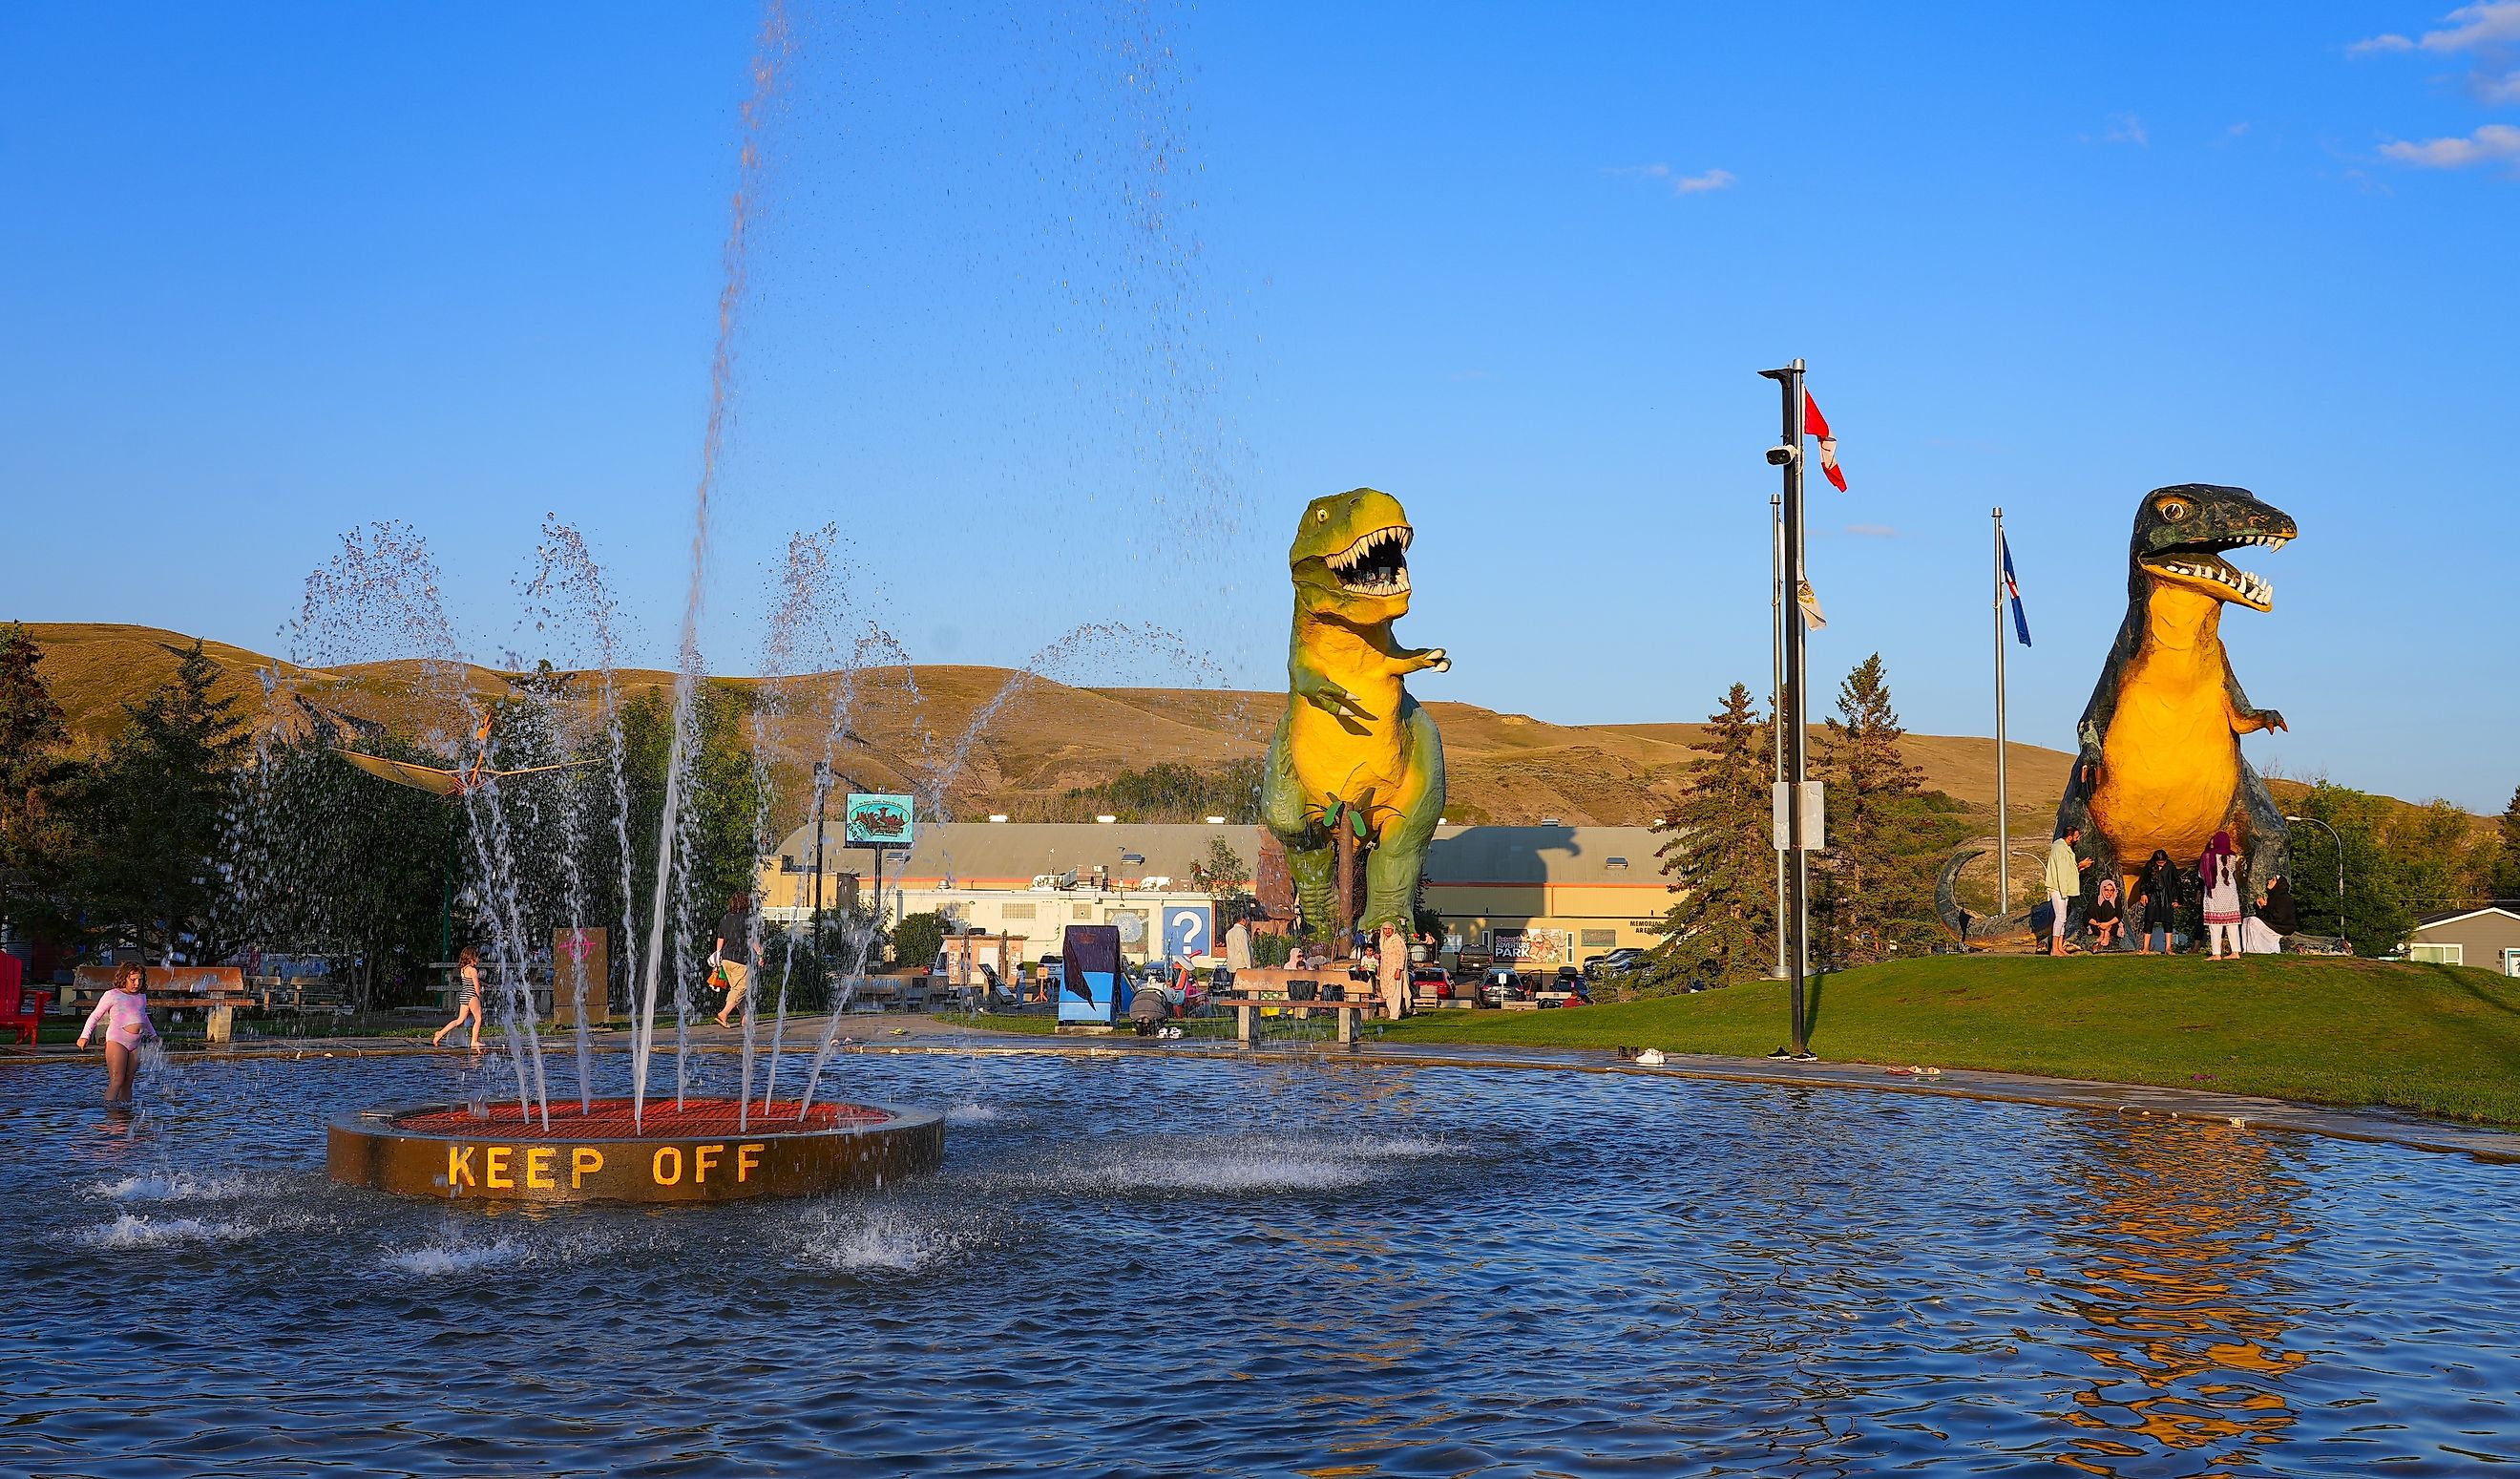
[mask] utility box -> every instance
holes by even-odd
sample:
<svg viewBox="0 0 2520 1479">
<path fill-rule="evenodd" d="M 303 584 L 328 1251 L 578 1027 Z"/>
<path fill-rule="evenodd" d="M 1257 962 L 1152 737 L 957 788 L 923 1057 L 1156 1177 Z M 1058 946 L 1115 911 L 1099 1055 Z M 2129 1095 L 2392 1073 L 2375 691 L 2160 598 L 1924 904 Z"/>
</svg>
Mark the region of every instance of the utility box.
<svg viewBox="0 0 2520 1479">
<path fill-rule="evenodd" d="M 1120 940 L 1119 929 L 1109 925 L 1068 925 L 1064 931 L 1058 1020 L 1061 1025 L 1078 1024 L 1112 1026 L 1129 1005 L 1122 996 Z"/>
</svg>

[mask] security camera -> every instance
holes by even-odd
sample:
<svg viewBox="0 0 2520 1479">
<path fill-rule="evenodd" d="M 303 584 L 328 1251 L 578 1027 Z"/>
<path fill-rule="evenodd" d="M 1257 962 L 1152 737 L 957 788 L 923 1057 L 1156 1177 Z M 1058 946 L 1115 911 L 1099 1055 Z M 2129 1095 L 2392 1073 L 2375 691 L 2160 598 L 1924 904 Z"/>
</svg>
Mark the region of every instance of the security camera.
<svg viewBox="0 0 2520 1479">
<path fill-rule="evenodd" d="M 1799 448 L 1789 445 L 1779 445 L 1769 448 L 1766 454 L 1766 460 L 1770 465 L 1781 467 L 1791 464 L 1800 454 Z"/>
</svg>

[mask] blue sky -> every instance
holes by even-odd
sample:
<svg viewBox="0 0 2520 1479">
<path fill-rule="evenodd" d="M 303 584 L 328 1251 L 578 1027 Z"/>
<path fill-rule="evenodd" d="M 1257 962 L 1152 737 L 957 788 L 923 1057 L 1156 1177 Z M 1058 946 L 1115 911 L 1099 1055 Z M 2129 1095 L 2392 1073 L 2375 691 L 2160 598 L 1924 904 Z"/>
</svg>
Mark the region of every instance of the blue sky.
<svg viewBox="0 0 2520 1479">
<path fill-rule="evenodd" d="M 1454 654 L 1418 691 L 1575 721 L 1702 717 L 1726 683 L 1764 680 L 1770 364 L 1805 355 L 1855 487 L 1813 494 L 1820 674 L 1882 651 L 1906 720 L 1932 733 L 1989 730 L 1988 508 L 2005 506 L 2038 646 L 2011 664 L 2015 736 L 2064 746 L 2123 608 L 2125 532 L 2140 492 L 2174 481 L 2234 482 L 2294 513 L 2305 537 L 2248 562 L 2276 584 L 2274 614 L 2230 613 L 2225 632 L 2249 693 L 2294 726 L 2250 748 L 2289 771 L 2498 810 L 2519 778 L 2520 671 L 2506 639 L 2520 503 L 2500 438 L 2520 384 L 2512 242 L 2520 236 L 2520 4 L 2059 8 L 1335 6 L 796 8 L 759 201 L 703 634 L 713 668 L 755 667 L 774 562 L 791 531 L 838 522 L 863 573 L 850 594 L 923 661 L 1022 662 L 1081 624 L 1120 620 L 1177 631 L 1192 652 L 1088 640 L 1061 677 L 1273 683 L 1283 660 L 1283 542 L 1305 498 L 1367 483 L 1400 495 L 1419 526 L 1408 639 Z M 0 474 L 12 617 L 147 622 L 270 649 L 343 530 L 394 518 L 428 534 L 475 655 L 533 649 L 517 595 L 547 511 L 582 528 L 614 579 L 639 656 L 667 652 L 679 609 L 754 11 L 750 6 L 350 8 L 15 7 L 0 14 Z"/>
</svg>

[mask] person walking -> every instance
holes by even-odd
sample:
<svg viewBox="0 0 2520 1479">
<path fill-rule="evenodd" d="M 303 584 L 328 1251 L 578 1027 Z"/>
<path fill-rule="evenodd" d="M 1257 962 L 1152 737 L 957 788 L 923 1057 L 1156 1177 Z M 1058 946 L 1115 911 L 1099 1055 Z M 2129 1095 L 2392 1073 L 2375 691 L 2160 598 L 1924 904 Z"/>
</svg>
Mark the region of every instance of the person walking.
<svg viewBox="0 0 2520 1479">
<path fill-rule="evenodd" d="M 2140 909 L 2138 925 L 2142 940 L 2138 954 L 2154 953 L 2154 939 L 2160 940 L 2160 953 L 2170 954 L 2180 884 L 2177 867 L 2165 850 L 2156 849 L 2138 877 L 2137 902 Z"/>
<path fill-rule="evenodd" d="M 101 1023 L 105 1025 L 108 1079 L 105 1099 L 109 1105 L 128 1105 L 132 1098 L 139 1043 L 144 1040 L 159 1040 L 146 1001 L 144 967 L 127 962 L 117 968 L 112 988 L 101 996 L 77 1039 L 77 1045 L 84 1050 Z"/>
<path fill-rule="evenodd" d="M 442 1045 L 443 1038 L 469 1022 L 471 1026 L 470 1048 L 478 1051 L 481 1046 L 480 1037 L 483 1025 L 483 993 L 479 969 L 479 955 L 475 948 L 468 946 L 459 951 L 457 963 L 459 1004 L 456 1016 L 432 1037 L 432 1046 Z"/>
<path fill-rule="evenodd" d="M 742 1005 L 749 984 L 751 957 L 748 932 L 750 898 L 748 894 L 739 893 L 732 896 L 717 930 L 718 970 L 727 984 L 727 1000 L 715 1019 L 720 1028 L 729 1026 L 731 1016 Z"/>
<path fill-rule="evenodd" d="M 2217 831 L 2198 864 L 2198 878 L 2204 890 L 2203 918 L 2211 958 L 2222 959 L 2227 942 L 2230 958 L 2236 960 L 2240 953 L 2239 929 L 2241 914 L 2236 859 L 2228 831 Z"/>
<path fill-rule="evenodd" d="M 2079 897 L 2081 890 L 2081 871 L 2091 866 L 2091 859 L 2077 857 L 2075 846 L 2081 839 L 2082 831 L 2078 825 L 2069 825 L 2063 833 L 2051 842 L 2045 872 L 2045 880 L 2052 911 L 2050 955 L 2060 957 L 2065 954 L 2068 925 L 2068 901 Z"/>
</svg>

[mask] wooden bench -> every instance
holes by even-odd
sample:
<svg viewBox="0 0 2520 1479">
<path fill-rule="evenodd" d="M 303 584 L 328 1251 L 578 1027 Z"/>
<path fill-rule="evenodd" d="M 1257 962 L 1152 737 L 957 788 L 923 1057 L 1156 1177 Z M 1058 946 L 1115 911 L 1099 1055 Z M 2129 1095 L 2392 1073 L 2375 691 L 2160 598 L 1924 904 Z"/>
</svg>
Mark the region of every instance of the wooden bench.
<svg viewBox="0 0 2520 1479">
<path fill-rule="evenodd" d="M 1236 992 L 1211 995 L 1208 999 L 1214 1005 L 1233 1005 L 1237 1012 L 1237 1040 L 1247 1045 L 1255 1043 L 1260 1008 L 1269 1007 L 1307 1011 L 1322 1010 L 1337 1014 L 1337 1042 L 1351 1046 L 1358 1040 L 1357 1024 L 1360 1015 L 1379 1011 L 1381 1004 L 1378 999 L 1326 999 Z"/>
<path fill-rule="evenodd" d="M 205 1038 L 209 1042 L 226 1042 L 232 1040 L 234 1011 L 238 1005 L 259 1005 L 257 998 L 247 992 L 241 968 L 229 966 L 146 966 L 143 990 L 153 1010 L 203 1010 Z M 90 1005 L 112 988 L 118 967 L 85 966 L 76 968 L 68 994 L 82 1005 Z"/>
</svg>

